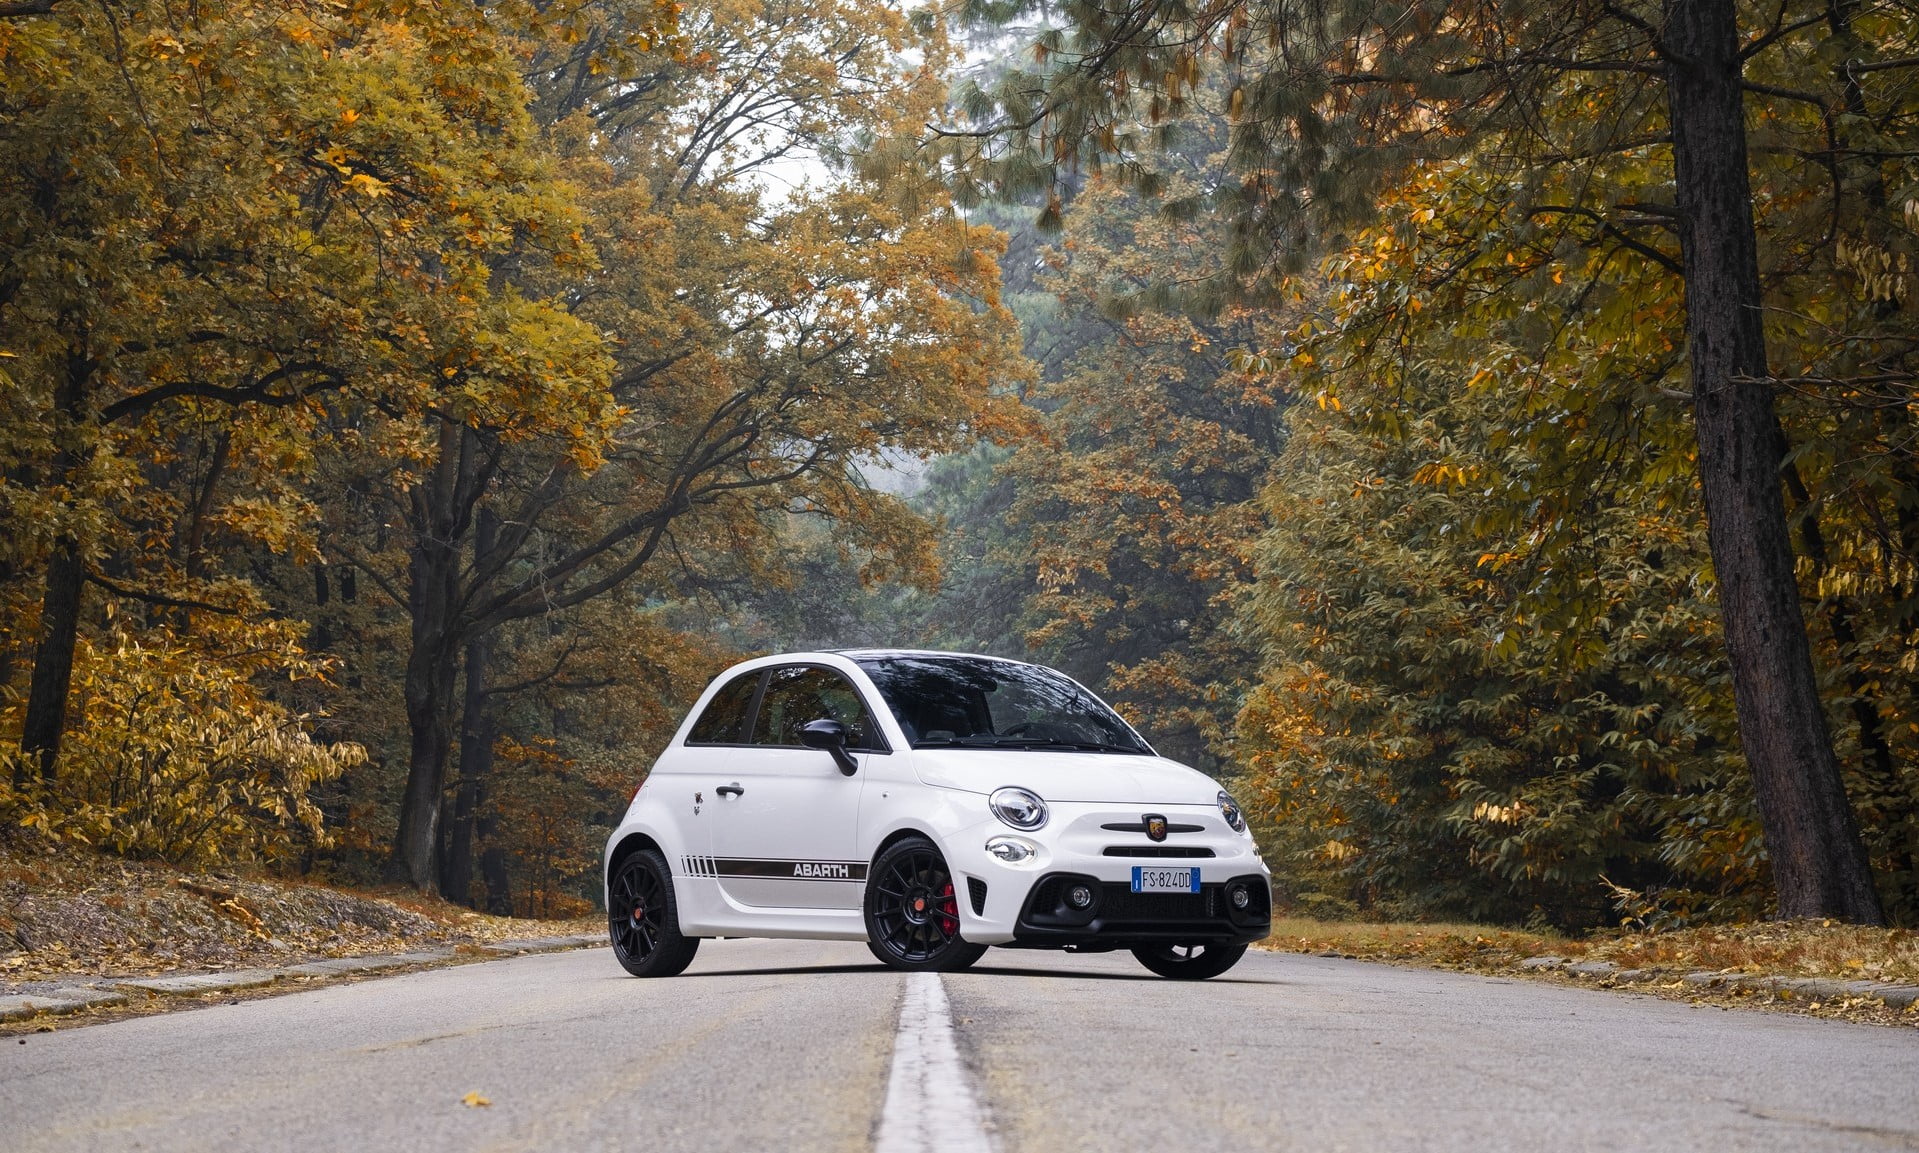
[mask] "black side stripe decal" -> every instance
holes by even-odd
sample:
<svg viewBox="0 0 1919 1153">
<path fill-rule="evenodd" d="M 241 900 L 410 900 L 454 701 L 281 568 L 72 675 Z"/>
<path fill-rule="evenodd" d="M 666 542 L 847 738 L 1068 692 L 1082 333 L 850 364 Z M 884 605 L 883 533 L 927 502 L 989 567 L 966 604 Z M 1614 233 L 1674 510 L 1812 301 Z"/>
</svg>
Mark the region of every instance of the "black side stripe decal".
<svg viewBox="0 0 1919 1153">
<path fill-rule="evenodd" d="M 863 862 L 743 858 L 717 858 L 706 856 L 686 856 L 681 859 L 682 872 L 687 876 L 700 878 L 745 877 L 815 881 L 862 882 L 867 878 L 867 864 Z"/>
</svg>

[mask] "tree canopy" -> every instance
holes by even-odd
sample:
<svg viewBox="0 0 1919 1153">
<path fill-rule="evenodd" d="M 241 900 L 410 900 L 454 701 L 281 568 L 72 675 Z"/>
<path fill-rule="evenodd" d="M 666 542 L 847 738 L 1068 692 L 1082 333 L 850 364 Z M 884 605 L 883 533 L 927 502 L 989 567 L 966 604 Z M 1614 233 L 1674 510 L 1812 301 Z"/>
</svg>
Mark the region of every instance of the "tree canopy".
<svg viewBox="0 0 1919 1153">
<path fill-rule="evenodd" d="M 739 655 L 803 645 L 930 644 L 1048 660 L 1104 692 L 1169 754 L 1221 776 L 1250 803 L 1285 900 L 1309 909 L 1599 925 L 1789 914 L 1911 922 L 1919 912 L 1919 470 L 1912 264 L 1919 245 L 1918 9 L 1899 3 L 1173 0 L 909 9 L 884 0 L 613 0 L 585 5 L 46 1 L 0 8 L 0 817 L 123 852 L 197 863 L 249 859 L 413 886 L 504 911 L 563 913 L 594 897 L 595 843 L 705 680 Z"/>
</svg>

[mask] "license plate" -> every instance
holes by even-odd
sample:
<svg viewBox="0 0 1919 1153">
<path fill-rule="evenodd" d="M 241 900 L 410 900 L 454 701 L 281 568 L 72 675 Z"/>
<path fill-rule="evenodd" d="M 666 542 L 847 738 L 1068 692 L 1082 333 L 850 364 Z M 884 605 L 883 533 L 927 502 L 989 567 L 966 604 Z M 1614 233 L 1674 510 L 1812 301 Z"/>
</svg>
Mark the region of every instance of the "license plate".
<svg viewBox="0 0 1919 1153">
<path fill-rule="evenodd" d="M 1197 893 L 1201 891 L 1201 871 L 1196 868 L 1159 868 L 1135 866 L 1132 870 L 1131 891 L 1136 893 L 1149 892 L 1184 892 Z"/>
</svg>

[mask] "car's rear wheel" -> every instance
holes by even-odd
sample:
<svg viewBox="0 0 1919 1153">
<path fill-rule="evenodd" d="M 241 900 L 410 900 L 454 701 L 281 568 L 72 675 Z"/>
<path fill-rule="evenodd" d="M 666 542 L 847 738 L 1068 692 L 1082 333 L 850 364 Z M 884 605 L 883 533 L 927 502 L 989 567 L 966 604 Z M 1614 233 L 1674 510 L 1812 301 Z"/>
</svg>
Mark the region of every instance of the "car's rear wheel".
<svg viewBox="0 0 1919 1153">
<path fill-rule="evenodd" d="M 867 881 L 864 906 L 869 948 L 881 962 L 893 968 L 912 971 L 949 971 L 969 967 L 983 955 L 987 947 L 966 942 L 959 932 L 959 909 L 954 880 L 936 846 L 922 837 L 907 837 L 887 847 L 874 862 Z"/>
<path fill-rule="evenodd" d="M 1163 977 L 1178 979 L 1205 979 L 1220 975 L 1232 968 L 1248 950 L 1248 944 L 1200 944 L 1158 945 L 1132 949 L 1134 956 L 1149 970 Z"/>
<path fill-rule="evenodd" d="M 663 855 L 647 848 L 628 855 L 617 866 L 609 887 L 609 929 L 614 955 L 629 973 L 638 977 L 668 977 L 684 972 L 696 954 L 700 938 L 684 936 L 680 931 L 670 874 Z"/>
</svg>

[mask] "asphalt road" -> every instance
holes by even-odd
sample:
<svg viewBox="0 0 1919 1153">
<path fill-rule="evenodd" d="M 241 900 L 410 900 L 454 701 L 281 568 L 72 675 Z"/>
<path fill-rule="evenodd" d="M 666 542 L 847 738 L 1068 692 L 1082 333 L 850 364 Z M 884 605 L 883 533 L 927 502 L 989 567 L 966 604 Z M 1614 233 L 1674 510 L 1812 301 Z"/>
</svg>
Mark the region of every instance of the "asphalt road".
<svg viewBox="0 0 1919 1153">
<path fill-rule="evenodd" d="M 436 1149 L 911 1150 L 1574 1150 L 1919 1149 L 1919 1032 L 1703 1007 L 1596 991 L 1257 951 L 1225 978 L 1197 984 L 1154 979 L 1124 954 L 1079 957 L 995 950 L 968 974 L 909 978 L 880 969 L 861 946 L 804 942 L 708 941 L 688 975 L 663 982 L 626 979 L 605 949 L 501 960 L 46 1034 L 0 1043 L 0 1150 Z M 461 1104 L 469 1092 L 491 1100 L 485 1108 Z"/>
</svg>

